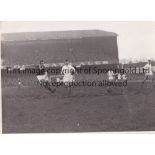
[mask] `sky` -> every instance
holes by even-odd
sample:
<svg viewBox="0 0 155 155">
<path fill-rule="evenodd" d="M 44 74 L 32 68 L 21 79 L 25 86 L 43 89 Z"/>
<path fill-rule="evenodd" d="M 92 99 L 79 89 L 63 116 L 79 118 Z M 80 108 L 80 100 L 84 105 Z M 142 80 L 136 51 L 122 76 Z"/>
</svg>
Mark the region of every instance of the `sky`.
<svg viewBox="0 0 155 155">
<path fill-rule="evenodd" d="M 97 29 L 114 32 L 118 34 L 118 42 L 119 58 L 122 59 L 140 59 L 144 58 L 151 59 L 155 59 L 155 22 L 92 22 L 72 22 L 51 22 L 47 21 L 49 22 L 1 22 L 1 33 L 25 32 L 48 31 L 55 31 L 72 30 L 76 30 Z"/>
</svg>

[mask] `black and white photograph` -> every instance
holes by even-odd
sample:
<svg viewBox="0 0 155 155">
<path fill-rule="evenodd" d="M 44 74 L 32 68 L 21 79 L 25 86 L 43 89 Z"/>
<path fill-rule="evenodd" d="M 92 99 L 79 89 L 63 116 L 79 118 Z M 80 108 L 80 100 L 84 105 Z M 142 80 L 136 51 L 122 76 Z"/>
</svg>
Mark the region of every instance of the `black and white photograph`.
<svg viewBox="0 0 155 155">
<path fill-rule="evenodd" d="M 98 132 L 108 132 L 155 131 L 155 37 L 155 22 L 147 21 L 140 22 L 132 21 L 128 22 L 104 21 L 69 21 L 61 22 L 47 21 L 7 22 L 1 22 L 1 79 L 2 101 L 2 133 L 75 133 Z"/>
</svg>

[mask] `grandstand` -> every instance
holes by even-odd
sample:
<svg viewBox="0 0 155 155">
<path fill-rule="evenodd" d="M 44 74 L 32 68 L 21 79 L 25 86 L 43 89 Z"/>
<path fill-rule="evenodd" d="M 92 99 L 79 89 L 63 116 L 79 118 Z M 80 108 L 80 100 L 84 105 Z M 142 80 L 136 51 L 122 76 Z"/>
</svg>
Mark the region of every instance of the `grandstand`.
<svg viewBox="0 0 155 155">
<path fill-rule="evenodd" d="M 2 34 L 2 57 L 4 61 L 4 65 L 8 66 L 21 65 L 25 65 L 36 64 L 42 59 L 47 63 L 61 63 L 68 59 L 72 62 L 94 62 L 98 63 L 102 62 L 103 64 L 108 63 L 118 63 L 118 56 L 117 37 L 116 33 L 99 30 L 76 30 L 74 31 L 65 31 L 43 32 L 32 32 L 12 33 L 8 33 Z"/>
</svg>

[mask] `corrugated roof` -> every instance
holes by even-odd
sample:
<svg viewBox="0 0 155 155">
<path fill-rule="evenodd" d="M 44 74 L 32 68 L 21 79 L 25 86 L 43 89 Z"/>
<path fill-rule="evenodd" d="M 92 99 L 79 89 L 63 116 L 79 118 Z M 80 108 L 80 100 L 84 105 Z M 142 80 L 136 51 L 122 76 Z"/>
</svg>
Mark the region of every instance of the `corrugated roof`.
<svg viewBox="0 0 155 155">
<path fill-rule="evenodd" d="M 117 36 L 117 34 L 116 33 L 100 30 L 74 30 L 70 31 L 52 31 L 36 32 L 28 32 L 12 33 L 3 33 L 2 36 L 2 41 L 20 41 L 37 40 L 42 40 L 59 39 L 75 39 L 87 37 L 96 37 L 113 36 Z"/>
</svg>

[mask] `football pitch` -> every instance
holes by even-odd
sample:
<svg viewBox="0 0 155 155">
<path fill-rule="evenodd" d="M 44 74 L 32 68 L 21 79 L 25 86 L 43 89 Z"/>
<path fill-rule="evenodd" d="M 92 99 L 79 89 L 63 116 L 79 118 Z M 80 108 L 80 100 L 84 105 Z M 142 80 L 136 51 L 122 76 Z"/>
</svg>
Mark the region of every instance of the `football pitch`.
<svg viewBox="0 0 155 155">
<path fill-rule="evenodd" d="M 73 87 L 70 95 L 68 97 L 68 93 L 64 87 L 57 89 L 54 94 L 42 87 L 38 86 L 29 86 L 20 88 L 14 87 L 8 87 L 2 88 L 3 129 L 3 133 L 29 133 L 72 132 L 92 132 L 115 131 L 151 131 L 155 130 L 155 103 L 154 99 L 155 93 L 155 84 L 147 82 L 143 85 L 139 82 L 128 82 L 127 87 L 117 88 L 112 87 L 109 93 L 106 88 L 98 87 Z"/>
</svg>

